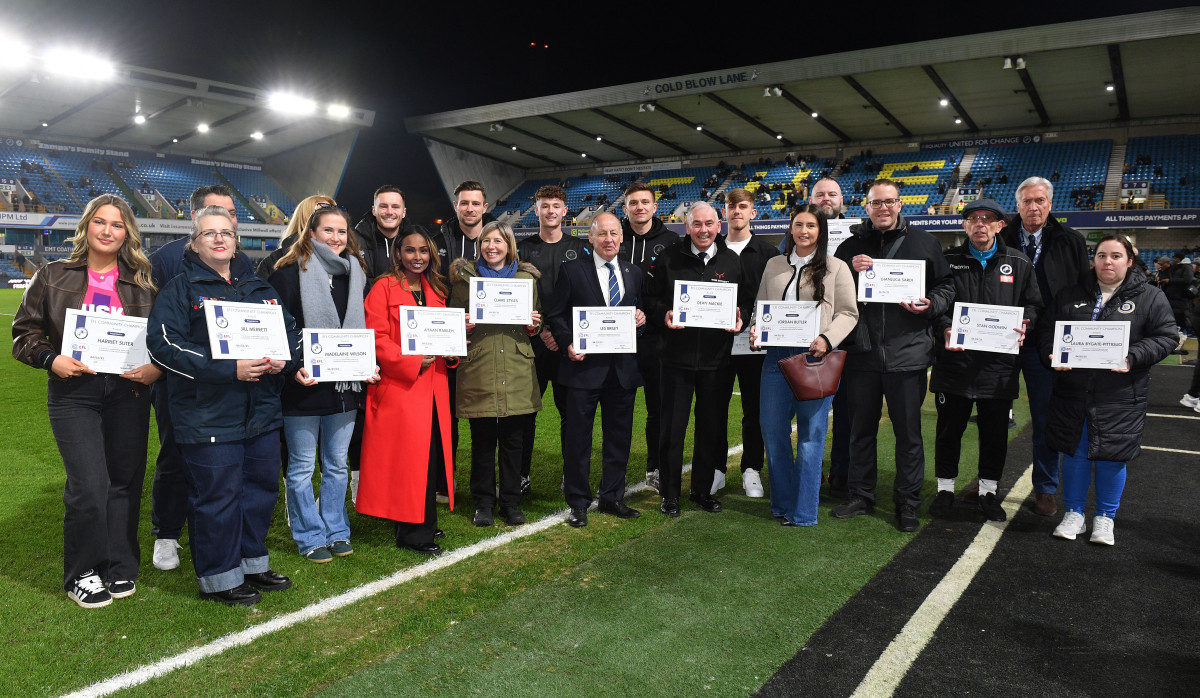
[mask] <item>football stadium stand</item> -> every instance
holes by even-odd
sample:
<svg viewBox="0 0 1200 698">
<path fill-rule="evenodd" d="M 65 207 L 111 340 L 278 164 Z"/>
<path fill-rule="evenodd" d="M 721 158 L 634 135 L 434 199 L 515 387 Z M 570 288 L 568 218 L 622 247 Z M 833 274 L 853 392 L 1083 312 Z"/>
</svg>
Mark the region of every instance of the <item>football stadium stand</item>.
<svg viewBox="0 0 1200 698">
<path fill-rule="evenodd" d="M 1150 182 L 1150 195 L 1164 195 L 1170 208 L 1200 208 L 1200 181 L 1198 165 L 1200 161 L 1200 136 L 1190 135 L 1165 136 L 1130 138 L 1126 152 L 1125 163 L 1129 171 L 1122 178 L 1129 181 L 1142 180 Z"/>
</svg>

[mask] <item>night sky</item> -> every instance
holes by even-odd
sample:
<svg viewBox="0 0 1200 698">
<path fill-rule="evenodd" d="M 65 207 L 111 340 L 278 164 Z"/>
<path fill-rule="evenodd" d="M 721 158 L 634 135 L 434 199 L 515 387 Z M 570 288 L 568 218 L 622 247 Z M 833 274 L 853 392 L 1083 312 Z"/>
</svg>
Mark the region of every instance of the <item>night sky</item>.
<svg viewBox="0 0 1200 698">
<path fill-rule="evenodd" d="M 421 223 L 451 214 L 449 205 L 421 140 L 406 133 L 402 121 L 409 116 L 711 70 L 926 40 L 1190 5 L 1186 2 L 1093 2 L 1088 4 L 1031 2 L 963 3 L 961 10 L 934 11 L 934 4 L 897 5 L 885 13 L 876 5 L 763 3 L 720 14 L 650 13 L 631 3 L 539 5 L 530 11 L 517 4 L 454 6 L 450 3 L 396 3 L 383 10 L 365 10 L 360 2 L 268 3 L 287 12 L 269 11 L 265 2 L 188 2 L 186 13 L 169 4 L 120 0 L 89 2 L 0 0 L 7 31 L 105 53 L 117 62 L 271 90 L 287 89 L 376 111 L 375 126 L 361 132 L 338 197 L 357 219 L 370 205 L 370 195 L 378 185 L 392 182 L 406 191 L 410 219 Z M 572 38 L 590 21 L 605 27 L 586 38 Z M 667 24 L 687 28 L 664 33 Z"/>
</svg>

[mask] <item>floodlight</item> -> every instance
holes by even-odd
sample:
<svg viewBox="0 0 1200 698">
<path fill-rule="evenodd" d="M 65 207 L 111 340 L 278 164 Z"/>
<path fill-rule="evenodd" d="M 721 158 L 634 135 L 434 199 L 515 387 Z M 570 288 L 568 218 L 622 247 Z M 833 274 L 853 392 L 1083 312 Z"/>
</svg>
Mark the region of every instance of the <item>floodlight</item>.
<svg viewBox="0 0 1200 698">
<path fill-rule="evenodd" d="M 134 122 L 139 125 L 144 124 L 146 120 L 146 118 L 143 114 L 139 113 L 134 115 Z"/>
<path fill-rule="evenodd" d="M 1114 83 L 1110 82 L 1106 82 L 1105 87 L 1106 91 L 1112 92 L 1115 91 L 1115 87 Z"/>
<path fill-rule="evenodd" d="M 1026 63 L 1024 58 L 1018 56 L 1015 61 L 1015 69 L 1022 70 L 1026 69 Z"/>
<path fill-rule="evenodd" d="M 602 137 L 599 135 L 598 134 L 595 138 L 596 141 L 598 142 L 602 141 Z"/>
<path fill-rule="evenodd" d="M 768 98 L 772 96 L 771 94 L 771 90 L 770 86 L 768 86 L 764 88 L 763 98 Z"/>
<path fill-rule="evenodd" d="M 314 101 L 289 93 L 276 92 L 271 94 L 267 100 L 269 108 L 282 112 L 303 115 L 312 114 L 316 109 L 316 104 Z"/>
<path fill-rule="evenodd" d="M 43 55 L 42 62 L 45 69 L 49 72 L 70 77 L 98 80 L 108 80 L 114 76 L 115 70 L 112 63 L 98 56 L 86 54 L 82 52 L 66 49 L 52 49 Z"/>
<path fill-rule="evenodd" d="M 956 118 L 954 123 L 956 124 L 960 124 L 962 123 L 962 119 L 960 118 Z"/>
<path fill-rule="evenodd" d="M 48 128 L 48 126 L 49 126 L 47 122 L 42 122 L 41 125 L 42 128 Z"/>
<path fill-rule="evenodd" d="M 1003 60 L 1002 69 L 1013 69 L 1012 57 L 1005 57 Z"/>
<path fill-rule="evenodd" d="M 816 117 L 817 119 L 819 115 L 818 112 L 813 111 L 810 116 L 815 119 Z"/>
<path fill-rule="evenodd" d="M 518 149 L 516 145 L 512 145 L 511 148 L 511 150 L 515 151 Z"/>
<path fill-rule="evenodd" d="M 332 118 L 341 119 L 349 118 L 351 114 L 351 110 L 348 106 L 340 104 L 331 104 L 327 106 L 327 115 Z"/>
<path fill-rule="evenodd" d="M 702 131 L 703 129 L 703 125 L 701 124 L 697 124 L 695 128 L 698 131 Z"/>
<path fill-rule="evenodd" d="M 0 45 L 5 45 L 6 60 L 0 69 L 17 70 L 25 67 L 30 63 L 31 59 L 28 46 L 17 38 L 9 34 L 0 36 Z"/>
<path fill-rule="evenodd" d="M 783 93 L 782 87 L 775 86 L 771 88 L 773 92 L 776 97 L 781 97 Z"/>
<path fill-rule="evenodd" d="M 178 138 L 173 138 L 172 141 L 172 143 L 178 143 Z"/>
<path fill-rule="evenodd" d="M 584 152 L 579 155 L 583 158 L 586 158 L 588 153 Z"/>
<path fill-rule="evenodd" d="M 197 130 L 200 133 L 208 133 L 210 126 L 206 123 L 198 123 Z"/>
<path fill-rule="evenodd" d="M 781 133 L 777 133 L 774 137 L 778 140 L 782 140 L 783 138 L 783 134 Z"/>
<path fill-rule="evenodd" d="M 255 131 L 250 134 L 250 137 L 255 140 L 262 140 L 264 136 L 261 131 Z"/>
<path fill-rule="evenodd" d="M 942 107 L 947 107 L 949 104 L 949 100 L 945 98 L 941 98 L 938 104 Z"/>
</svg>

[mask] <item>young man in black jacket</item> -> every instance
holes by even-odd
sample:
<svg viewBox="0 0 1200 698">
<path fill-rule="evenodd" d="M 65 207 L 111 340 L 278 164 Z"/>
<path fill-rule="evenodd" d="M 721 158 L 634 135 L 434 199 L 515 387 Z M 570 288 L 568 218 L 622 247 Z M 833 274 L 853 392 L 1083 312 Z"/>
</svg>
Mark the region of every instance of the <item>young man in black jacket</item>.
<svg viewBox="0 0 1200 698">
<path fill-rule="evenodd" d="M 915 533 L 920 525 L 916 513 L 924 480 L 924 451 L 921 430 L 921 407 L 926 389 L 926 372 L 931 360 L 930 323 L 953 302 L 953 285 L 950 270 L 936 237 L 908 224 L 900 212 L 902 207 L 898 187 L 889 179 L 877 179 L 870 189 L 864 203 L 870 219 L 852 228 L 853 236 L 838 247 L 835 256 L 850 265 L 858 286 L 860 273 L 872 268 L 875 258 L 918 260 L 925 261 L 925 297 L 900 303 L 860 303 L 859 324 L 843 346 L 848 352 L 842 381 L 846 383 L 848 403 L 852 408 L 849 481 L 850 499 L 832 510 L 834 516 L 842 519 L 873 513 L 877 475 L 877 439 L 883 399 L 887 400 L 889 416 L 895 436 L 895 477 L 893 493 L 898 530 Z"/>
<path fill-rule="evenodd" d="M 374 193 L 372 212 L 364 217 L 355 225 L 353 233 L 358 236 L 358 246 L 367 265 L 368 288 L 374 279 L 390 270 L 392 249 L 403 238 L 402 229 L 407 227 L 405 222 L 406 210 L 403 193 L 398 187 L 391 185 L 383 185 Z"/>
<path fill-rule="evenodd" d="M 662 330 L 659 357 L 661 365 L 662 415 L 660 470 L 661 512 L 672 517 L 679 516 L 684 441 L 689 419 L 689 408 L 695 398 L 694 450 L 690 500 L 712 514 L 722 510 L 722 504 L 710 493 L 716 468 L 725 461 L 728 448 L 728 409 L 733 380 L 730 356 L 734 335 L 741 331 L 753 300 L 742 280 L 741 261 L 719 236 L 721 226 L 715 208 L 702 202 L 693 205 L 684 218 L 689 236 L 666 250 L 655 261 L 646 277 L 645 306 L 648 319 Z M 735 326 L 725 329 L 687 327 L 674 323 L 675 281 L 738 284 Z"/>
</svg>

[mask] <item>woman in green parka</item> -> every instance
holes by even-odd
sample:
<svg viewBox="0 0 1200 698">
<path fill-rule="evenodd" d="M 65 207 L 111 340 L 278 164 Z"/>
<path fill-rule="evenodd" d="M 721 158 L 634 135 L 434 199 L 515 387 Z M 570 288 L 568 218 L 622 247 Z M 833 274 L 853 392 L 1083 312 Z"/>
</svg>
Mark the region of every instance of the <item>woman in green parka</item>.
<svg viewBox="0 0 1200 698">
<path fill-rule="evenodd" d="M 449 306 L 468 309 L 472 278 L 512 278 L 533 280 L 533 312 L 529 326 L 467 323 L 468 354 L 457 369 L 456 404 L 457 417 L 469 419 L 472 443 L 470 488 L 476 509 L 473 520 L 476 526 L 492 526 L 497 496 L 496 480 L 497 448 L 499 452 L 499 512 L 509 526 L 522 524 L 526 521 L 519 507 L 522 435 L 533 423 L 531 416 L 542 408 L 530 337 L 540 330 L 541 321 L 536 282 L 540 274 L 532 264 L 518 262 L 515 238 L 511 226 L 494 221 L 485 226 L 479 238 L 479 259 L 475 262 L 460 258 L 452 263 L 450 277 L 452 284 Z"/>
</svg>

